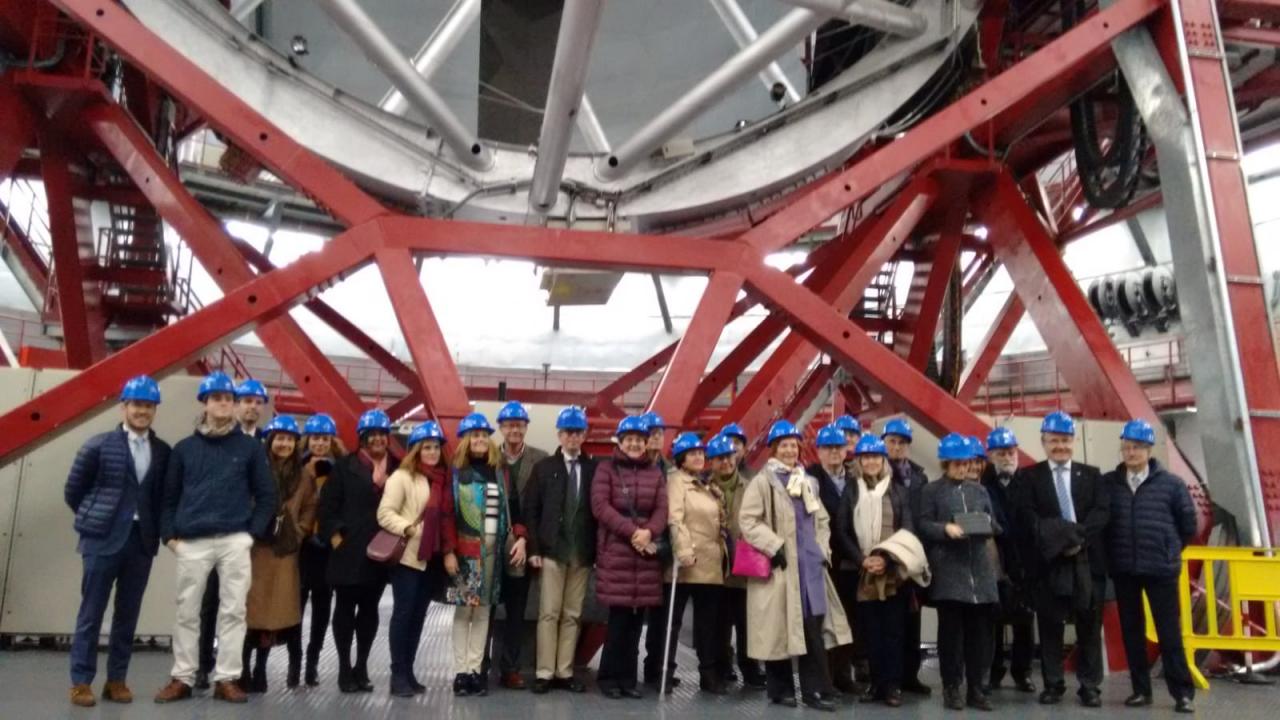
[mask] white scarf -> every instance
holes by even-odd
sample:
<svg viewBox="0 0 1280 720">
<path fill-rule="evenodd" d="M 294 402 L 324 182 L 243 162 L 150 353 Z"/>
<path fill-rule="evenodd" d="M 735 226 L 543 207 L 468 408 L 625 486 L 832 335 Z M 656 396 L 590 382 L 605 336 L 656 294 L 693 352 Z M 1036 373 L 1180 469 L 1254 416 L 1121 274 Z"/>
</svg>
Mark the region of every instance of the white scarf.
<svg viewBox="0 0 1280 720">
<path fill-rule="evenodd" d="M 794 498 L 803 498 L 806 512 L 810 514 L 814 513 L 820 504 L 814 493 L 812 486 L 803 467 L 798 464 L 790 468 L 775 458 L 769 458 L 764 469 L 774 477 L 780 474 L 786 474 L 788 478 L 785 485 L 788 495 Z"/>
<path fill-rule="evenodd" d="M 857 479 L 859 494 L 854 509 L 854 525 L 856 538 L 864 555 L 870 553 L 871 549 L 881 542 L 883 529 L 883 498 L 891 485 L 891 473 L 886 466 L 871 489 L 867 488 L 865 479 L 861 477 Z"/>
</svg>

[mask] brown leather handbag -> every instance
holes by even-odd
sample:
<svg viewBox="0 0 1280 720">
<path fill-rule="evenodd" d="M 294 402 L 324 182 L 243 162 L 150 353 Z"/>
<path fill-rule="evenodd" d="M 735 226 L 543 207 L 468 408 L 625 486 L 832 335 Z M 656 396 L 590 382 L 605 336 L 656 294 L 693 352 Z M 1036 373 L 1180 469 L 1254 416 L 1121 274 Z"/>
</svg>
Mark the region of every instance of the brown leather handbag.
<svg viewBox="0 0 1280 720">
<path fill-rule="evenodd" d="M 409 540 L 406 536 L 392 533 L 381 528 L 368 545 L 366 551 L 367 558 L 375 562 L 391 565 L 399 564 Z"/>
</svg>

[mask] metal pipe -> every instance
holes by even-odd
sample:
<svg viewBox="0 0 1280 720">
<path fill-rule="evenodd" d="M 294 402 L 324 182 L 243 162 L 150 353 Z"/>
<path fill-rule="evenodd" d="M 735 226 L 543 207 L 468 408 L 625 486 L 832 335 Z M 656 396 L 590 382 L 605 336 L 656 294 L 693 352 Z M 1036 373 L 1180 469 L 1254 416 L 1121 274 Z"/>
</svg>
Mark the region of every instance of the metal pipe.
<svg viewBox="0 0 1280 720">
<path fill-rule="evenodd" d="M 441 68 L 444 62 L 479 18 L 482 0 L 457 0 L 411 60 L 419 75 L 428 80 Z M 396 115 L 402 115 L 408 110 L 408 104 L 401 92 L 393 87 L 383 97 L 378 104 L 381 109 Z"/>
<path fill-rule="evenodd" d="M 533 171 L 529 196 L 531 207 L 544 212 L 555 204 L 566 161 L 575 121 L 583 96 L 591 50 L 598 30 L 603 4 L 601 0 L 567 0 L 563 6 L 554 59 L 541 126 L 536 162 Z"/>
<path fill-rule="evenodd" d="M 248 18 L 263 4 L 264 0 L 233 0 L 228 11 L 235 19 L 242 22 Z"/>
<path fill-rule="evenodd" d="M 845 20 L 854 25 L 861 25 L 896 35 L 907 37 L 914 37 L 923 33 L 927 26 L 927 20 L 923 15 L 915 11 L 884 0 L 781 0 L 786 4 L 808 9 L 821 14 L 825 17 L 837 17 Z"/>
<path fill-rule="evenodd" d="M 610 152 L 612 148 L 590 100 L 584 92 L 577 117 L 577 126 L 591 152 L 596 153 L 605 153 Z"/>
<path fill-rule="evenodd" d="M 708 0 L 721 19 L 740 49 L 757 40 L 758 34 L 752 23 L 736 0 Z M 777 62 L 772 62 L 758 74 L 767 91 L 772 91 L 773 86 L 779 84 L 784 87 L 787 101 L 792 104 L 799 102 L 800 96 L 788 79 Z"/>
<path fill-rule="evenodd" d="M 608 181 L 617 178 L 645 157 L 648 153 L 685 127 L 694 119 L 749 76 L 755 74 L 782 53 L 798 44 L 824 21 L 823 17 L 809 10 L 797 9 L 789 12 L 752 43 L 741 50 L 700 82 L 686 94 L 672 103 L 613 153 L 596 164 L 595 173 L 601 180 Z"/>
<path fill-rule="evenodd" d="M 323 8 L 406 97 L 409 103 L 417 109 L 463 163 L 476 170 L 486 170 L 493 164 L 492 152 L 482 144 L 477 136 L 466 128 L 440 97 L 365 12 L 355 0 L 315 0 Z"/>
</svg>

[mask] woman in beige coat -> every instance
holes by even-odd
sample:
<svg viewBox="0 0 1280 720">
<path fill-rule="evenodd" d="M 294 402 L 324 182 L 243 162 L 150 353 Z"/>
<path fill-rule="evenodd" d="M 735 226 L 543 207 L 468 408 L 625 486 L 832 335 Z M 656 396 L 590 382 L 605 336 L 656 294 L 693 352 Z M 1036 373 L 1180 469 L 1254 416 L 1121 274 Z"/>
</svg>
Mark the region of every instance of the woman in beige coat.
<svg viewBox="0 0 1280 720">
<path fill-rule="evenodd" d="M 813 489 L 816 484 L 799 463 L 801 432 L 789 421 L 779 420 L 771 427 L 767 439 L 772 457 L 745 488 L 739 518 L 744 541 L 772 559 L 773 569 L 770 578 L 748 580 L 748 655 L 766 662 L 767 693 L 774 704 L 796 706 L 791 657 L 798 657 L 802 700 L 806 706 L 826 711 L 836 709 L 826 663 L 826 649 L 853 642 L 849 626 L 828 571 L 830 560 L 830 519 Z"/>
<path fill-rule="evenodd" d="M 265 427 L 265 441 L 280 503 L 272 541 L 256 541 L 251 550 L 251 583 L 246 602 L 246 623 L 248 630 L 243 647 L 243 668 L 240 682 L 243 690 L 262 693 L 267 690 L 266 670 L 269 651 L 274 644 L 286 644 L 301 631 L 300 578 L 298 556 L 305 529 L 314 523 L 314 484 L 302 482 L 298 443 L 300 432 L 296 422 L 290 416 L 279 416 Z M 290 687 L 297 685 L 297 658 L 291 658 Z M 251 670 L 250 660 L 255 650 L 257 654 Z"/>
</svg>

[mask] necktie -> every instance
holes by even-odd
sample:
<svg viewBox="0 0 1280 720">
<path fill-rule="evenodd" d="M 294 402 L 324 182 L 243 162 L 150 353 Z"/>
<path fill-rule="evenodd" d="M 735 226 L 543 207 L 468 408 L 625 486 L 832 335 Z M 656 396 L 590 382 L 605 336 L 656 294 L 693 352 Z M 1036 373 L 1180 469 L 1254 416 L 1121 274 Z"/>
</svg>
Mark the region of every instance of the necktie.
<svg viewBox="0 0 1280 720">
<path fill-rule="evenodd" d="M 570 478 L 573 491 L 573 495 L 576 500 L 580 493 L 580 478 L 578 468 L 578 461 L 576 458 L 570 460 Z"/>
<path fill-rule="evenodd" d="M 144 478 L 149 467 L 149 446 L 146 438 L 134 438 L 131 440 L 132 446 L 132 452 L 137 480 L 140 484 Z"/>
<path fill-rule="evenodd" d="M 1076 522 L 1076 518 L 1070 490 L 1069 479 L 1067 475 L 1067 468 L 1064 466 L 1056 466 L 1054 470 L 1057 496 L 1060 505 L 1062 518 L 1071 522 Z"/>
</svg>

